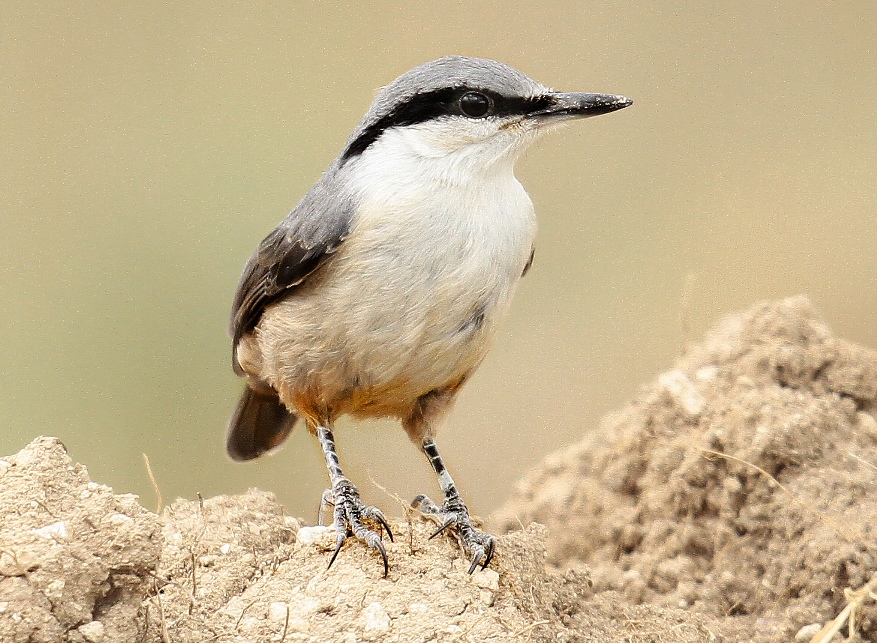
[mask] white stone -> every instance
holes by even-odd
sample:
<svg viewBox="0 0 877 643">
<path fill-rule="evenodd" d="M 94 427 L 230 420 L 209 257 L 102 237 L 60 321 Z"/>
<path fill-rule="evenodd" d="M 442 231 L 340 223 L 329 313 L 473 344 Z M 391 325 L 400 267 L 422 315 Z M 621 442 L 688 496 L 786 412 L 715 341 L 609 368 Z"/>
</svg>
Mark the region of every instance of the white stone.
<svg viewBox="0 0 877 643">
<path fill-rule="evenodd" d="M 311 597 L 309 598 L 304 598 L 294 604 L 293 608 L 295 613 L 302 617 L 308 617 L 317 613 L 320 609 L 322 604 L 319 598 Z"/>
<path fill-rule="evenodd" d="M 310 594 L 316 593 L 321 584 L 323 577 L 322 575 L 317 575 L 312 579 L 308 582 L 304 589 L 305 593 Z M 340 591 L 344 593 L 348 592 L 341 586 Z"/>
<path fill-rule="evenodd" d="M 31 530 L 35 534 L 50 540 L 55 540 L 59 539 L 64 540 L 68 540 L 68 533 L 64 521 L 60 521 L 37 529 Z"/>
<path fill-rule="evenodd" d="M 430 609 L 427 605 L 420 603 L 412 603 L 408 605 L 408 609 L 409 613 L 413 615 L 426 613 Z"/>
<path fill-rule="evenodd" d="M 273 621 L 279 622 L 283 622 L 288 619 L 289 607 L 287 603 L 283 602 L 273 602 L 269 604 L 268 614 L 268 618 Z"/>
<path fill-rule="evenodd" d="M 257 617 L 253 616 L 245 616 L 238 621 L 237 626 L 237 630 L 246 632 L 260 629 L 261 623 Z"/>
<path fill-rule="evenodd" d="M 336 528 L 328 526 L 306 526 L 299 529 L 297 533 L 297 542 L 303 545 L 311 545 L 322 541 L 329 538 L 334 538 Z"/>
<path fill-rule="evenodd" d="M 107 519 L 112 526 L 117 527 L 127 526 L 133 523 L 134 519 L 127 515 L 120 513 L 115 513 Z"/>
<path fill-rule="evenodd" d="M 856 415 L 856 419 L 858 428 L 871 435 L 877 437 L 877 420 L 869 413 L 860 411 Z"/>
<path fill-rule="evenodd" d="M 658 377 L 658 384 L 671 395 L 690 416 L 699 416 L 703 411 L 706 405 L 706 400 L 697 387 L 688 377 L 685 373 L 679 370 L 675 370 L 664 373 Z"/>
<path fill-rule="evenodd" d="M 7 611 L 9 603 L 8 601 L 0 601 L 0 613 L 3 613 Z"/>
<path fill-rule="evenodd" d="M 372 635 L 372 636 L 386 632 L 390 629 L 391 621 L 390 617 L 379 602 L 372 602 L 362 612 L 365 620 L 364 631 L 367 635 Z"/>
<path fill-rule="evenodd" d="M 710 381 L 716 378 L 718 374 L 718 368 L 713 365 L 709 365 L 701 368 L 696 371 L 695 376 L 698 380 L 703 381 Z"/>
<path fill-rule="evenodd" d="M 231 544 L 227 543 L 225 543 L 220 546 L 220 552 L 224 555 L 228 555 L 231 550 Z"/>
<path fill-rule="evenodd" d="M 822 623 L 817 622 L 801 627 L 794 637 L 796 641 L 810 641 L 816 634 L 820 632 L 823 626 Z"/>
<path fill-rule="evenodd" d="M 92 621 L 77 628 L 79 633 L 84 639 L 90 643 L 101 643 L 105 637 L 105 629 L 103 624 L 99 621 Z"/>
<path fill-rule="evenodd" d="M 44 593 L 51 598 L 59 598 L 63 595 L 66 585 L 66 581 L 62 578 L 58 578 L 46 584 Z M 76 605 L 74 604 L 70 606 Z"/>
<path fill-rule="evenodd" d="M 473 573 L 471 577 L 476 586 L 493 591 L 498 591 L 499 587 L 499 575 L 494 569 L 483 569 L 474 573 Z"/>
<path fill-rule="evenodd" d="M 305 634 L 309 631 L 311 626 L 309 621 L 300 617 L 290 617 L 287 626 L 287 631 L 294 639 L 294 633 L 301 633 Z M 306 636 L 301 638 L 307 638 Z"/>
</svg>

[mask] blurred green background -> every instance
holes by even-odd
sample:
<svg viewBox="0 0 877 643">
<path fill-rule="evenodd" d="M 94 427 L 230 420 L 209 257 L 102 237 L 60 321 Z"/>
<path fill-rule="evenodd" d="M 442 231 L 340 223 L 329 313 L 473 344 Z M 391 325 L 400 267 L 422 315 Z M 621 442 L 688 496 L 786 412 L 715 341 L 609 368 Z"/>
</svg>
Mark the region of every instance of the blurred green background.
<svg viewBox="0 0 877 643">
<path fill-rule="evenodd" d="M 58 435 L 97 480 L 156 504 L 140 453 L 148 454 L 165 499 L 239 492 L 253 485 L 276 492 L 290 513 L 313 519 L 326 478 L 317 442 L 300 429 L 278 455 L 241 466 L 227 461 L 222 447 L 226 421 L 243 384 L 232 375 L 225 321 L 240 270 L 253 249 L 331 162 L 381 86 L 416 64 L 450 53 L 497 58 L 558 89 L 622 93 L 635 99 L 634 107 L 556 132 L 528 153 L 517 170 L 541 217 L 537 256 L 492 354 L 464 392 L 438 442 L 470 505 L 485 514 L 504 500 L 516 478 L 546 454 L 598 428 L 598 418 L 674 362 L 685 339 L 697 338 L 717 317 L 762 299 L 807 292 L 839 336 L 877 347 L 877 4 L 870 2 L 617 2 L 353 3 L 332 6 L 290 2 L 42 3 L 5 1 L 0 12 L 0 222 L 0 356 L 0 453 L 14 453 L 38 434 Z M 400 509 L 371 480 L 405 499 L 438 489 L 428 465 L 395 422 L 340 423 L 337 434 L 342 461 L 367 498 L 397 515 Z M 686 299 L 688 335 L 679 317 Z"/>
</svg>

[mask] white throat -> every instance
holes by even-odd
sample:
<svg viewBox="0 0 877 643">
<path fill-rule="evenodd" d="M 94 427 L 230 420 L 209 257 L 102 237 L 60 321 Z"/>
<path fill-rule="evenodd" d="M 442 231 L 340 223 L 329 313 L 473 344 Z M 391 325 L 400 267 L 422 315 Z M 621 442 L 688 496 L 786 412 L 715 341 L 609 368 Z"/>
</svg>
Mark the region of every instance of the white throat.
<svg viewBox="0 0 877 643">
<path fill-rule="evenodd" d="M 415 125 L 389 129 L 358 158 L 351 162 L 357 164 L 354 175 L 367 175 L 370 188 L 385 184 L 406 185 L 409 189 L 417 191 L 438 186 L 491 191 L 497 182 L 518 182 L 514 178 L 514 164 L 524 150 L 538 136 L 539 130 L 513 125 L 500 129 L 489 121 L 460 123 L 459 119 L 439 119 Z"/>
<path fill-rule="evenodd" d="M 468 275 L 470 287 L 483 281 L 478 275 L 489 275 L 505 305 L 532 250 L 536 229 L 535 213 L 529 196 L 514 175 L 514 163 L 523 148 L 521 135 L 511 133 L 478 142 L 453 144 L 452 138 L 433 129 L 414 126 L 387 131 L 361 155 L 346 166 L 351 189 L 360 201 L 352 235 L 370 236 L 375 252 L 387 252 L 377 246 L 390 240 L 395 256 L 411 255 L 410 265 L 426 271 L 451 271 L 455 276 L 450 281 L 460 279 L 460 290 L 465 291 L 463 275 Z"/>
</svg>

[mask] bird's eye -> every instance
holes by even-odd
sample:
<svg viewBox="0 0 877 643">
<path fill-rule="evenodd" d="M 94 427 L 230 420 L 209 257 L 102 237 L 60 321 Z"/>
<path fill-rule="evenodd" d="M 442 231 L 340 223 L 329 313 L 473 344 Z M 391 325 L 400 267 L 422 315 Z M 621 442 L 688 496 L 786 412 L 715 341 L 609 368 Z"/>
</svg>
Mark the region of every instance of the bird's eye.
<svg viewBox="0 0 877 643">
<path fill-rule="evenodd" d="M 473 118 L 481 118 L 487 115 L 491 109 L 491 102 L 489 98 L 483 94 L 478 92 L 471 91 L 464 94 L 459 100 L 460 109 L 464 115 Z"/>
</svg>

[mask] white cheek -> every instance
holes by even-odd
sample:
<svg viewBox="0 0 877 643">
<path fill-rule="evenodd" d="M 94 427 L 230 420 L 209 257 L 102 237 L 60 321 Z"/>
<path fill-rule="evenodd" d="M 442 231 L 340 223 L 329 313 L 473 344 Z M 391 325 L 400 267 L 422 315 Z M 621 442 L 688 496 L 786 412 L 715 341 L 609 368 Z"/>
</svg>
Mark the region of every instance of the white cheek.
<svg viewBox="0 0 877 643">
<path fill-rule="evenodd" d="M 411 147 L 426 156 L 440 156 L 455 152 L 471 145 L 489 144 L 491 138 L 495 137 L 500 129 L 500 125 L 497 121 L 490 119 L 441 118 L 402 129 L 403 135 Z"/>
</svg>

